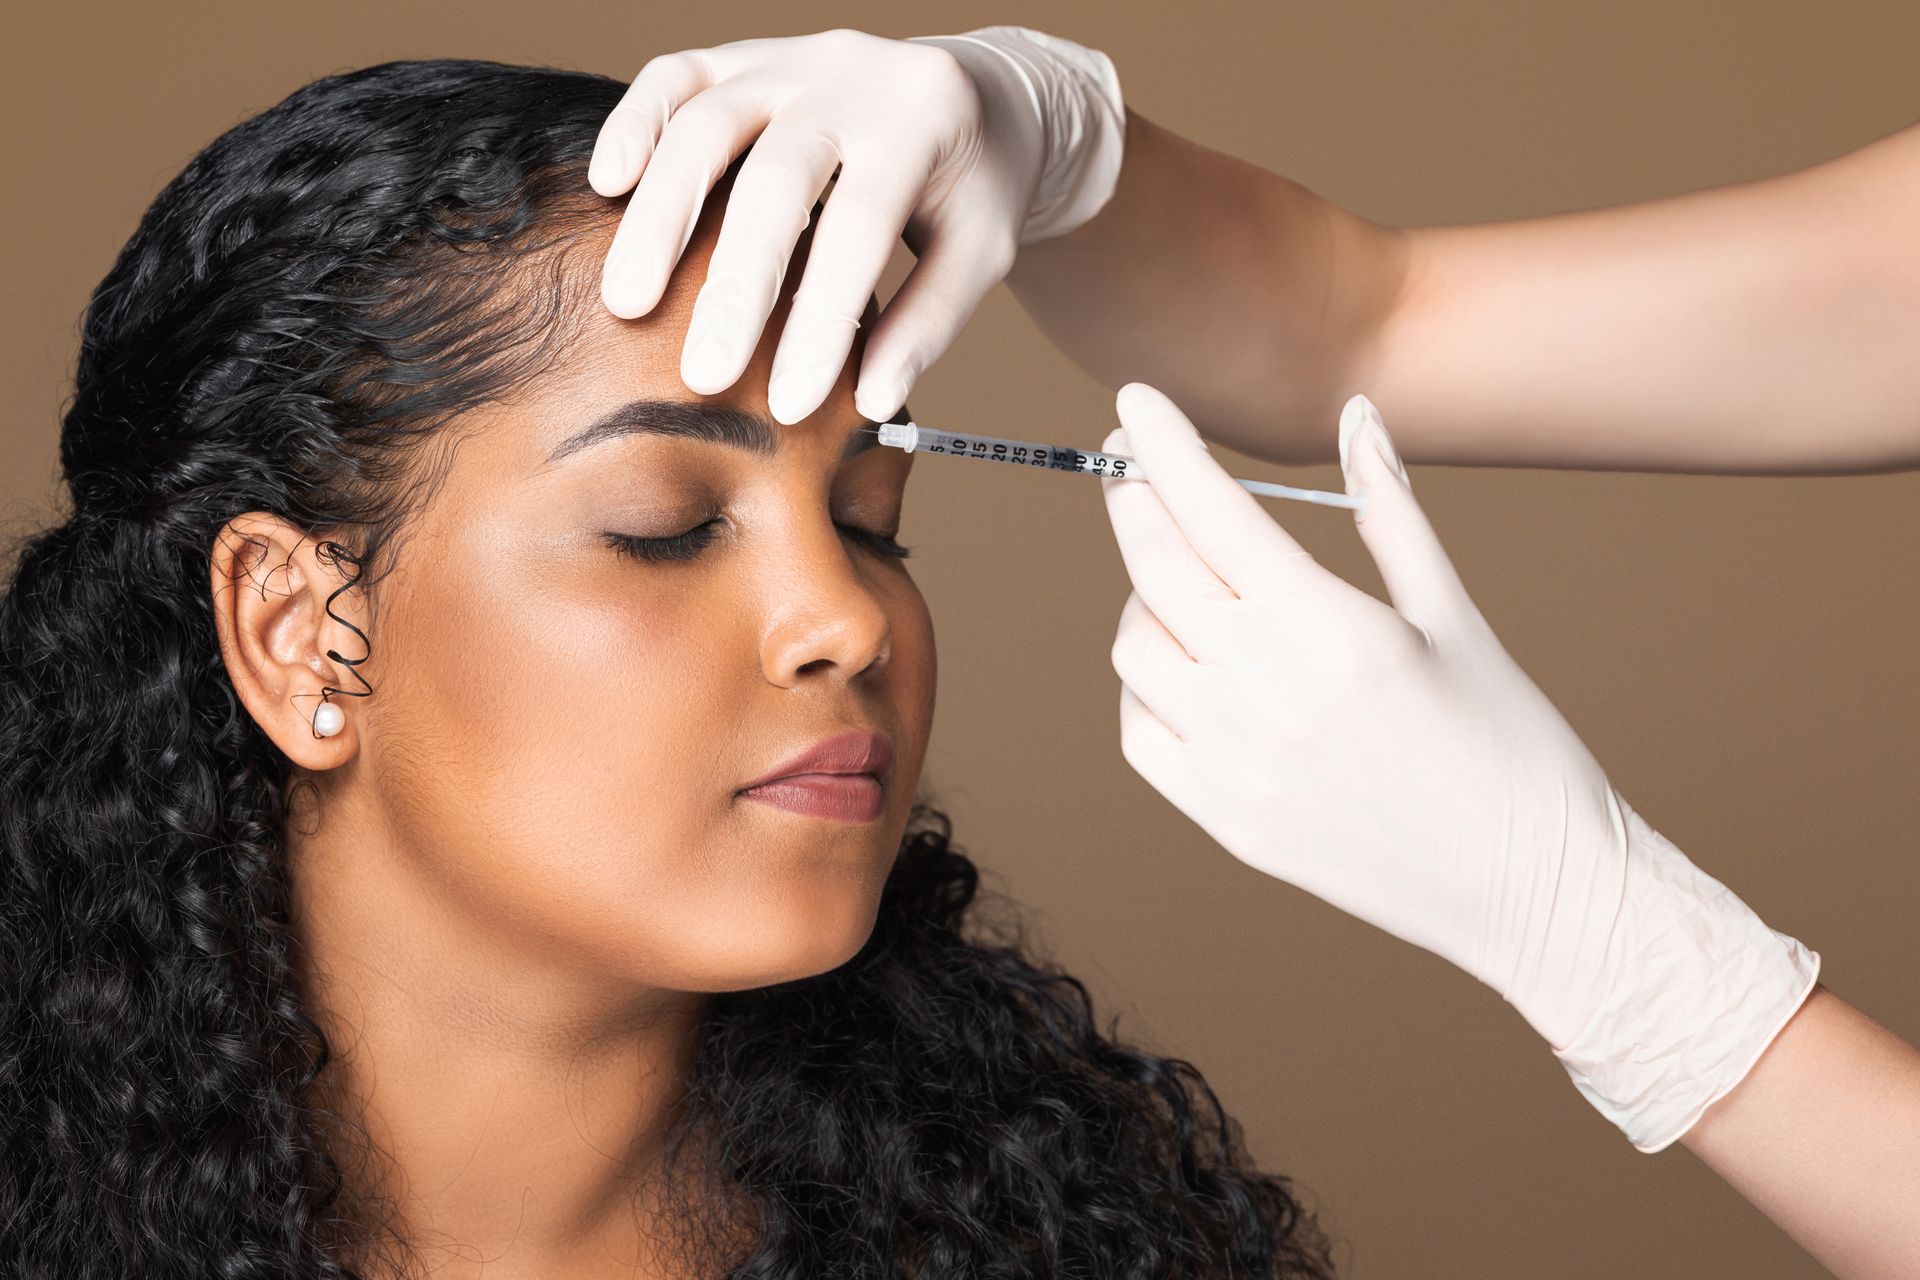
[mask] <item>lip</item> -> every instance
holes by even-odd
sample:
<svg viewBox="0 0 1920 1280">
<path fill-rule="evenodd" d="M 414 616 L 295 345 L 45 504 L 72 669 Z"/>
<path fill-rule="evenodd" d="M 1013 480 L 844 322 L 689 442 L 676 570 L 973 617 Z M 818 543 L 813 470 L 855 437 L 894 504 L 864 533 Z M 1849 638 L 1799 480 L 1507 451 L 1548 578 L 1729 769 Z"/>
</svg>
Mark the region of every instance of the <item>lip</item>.
<svg viewBox="0 0 1920 1280">
<path fill-rule="evenodd" d="M 851 730 L 823 739 L 739 789 L 744 793 L 776 782 L 847 786 L 861 785 L 860 775 L 870 775 L 879 788 L 884 788 L 890 777 L 894 758 L 893 744 L 889 735 L 877 730 Z"/>
<path fill-rule="evenodd" d="M 852 730 L 823 739 L 741 789 L 739 795 L 802 814 L 851 822 L 872 822 L 884 811 L 885 788 L 893 766 L 893 745 L 889 736 L 876 730 Z"/>
</svg>

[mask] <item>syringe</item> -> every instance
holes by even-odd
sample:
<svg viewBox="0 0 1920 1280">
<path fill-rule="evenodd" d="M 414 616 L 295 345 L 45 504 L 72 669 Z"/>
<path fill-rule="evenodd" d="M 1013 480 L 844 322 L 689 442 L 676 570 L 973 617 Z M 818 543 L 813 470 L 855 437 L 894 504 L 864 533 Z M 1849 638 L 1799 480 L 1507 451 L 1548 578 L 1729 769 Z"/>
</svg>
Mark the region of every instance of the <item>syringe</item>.
<svg viewBox="0 0 1920 1280">
<path fill-rule="evenodd" d="M 1115 478 L 1143 478 L 1139 463 L 1129 456 L 991 436 L 945 432 L 910 423 L 885 423 L 860 429 L 877 432 L 880 443 L 912 453 L 917 449 L 932 453 Z M 1235 481 L 1253 493 L 1296 500 L 1319 505 L 1363 510 L 1363 499 L 1337 492 L 1310 489 L 1235 477 Z"/>
</svg>

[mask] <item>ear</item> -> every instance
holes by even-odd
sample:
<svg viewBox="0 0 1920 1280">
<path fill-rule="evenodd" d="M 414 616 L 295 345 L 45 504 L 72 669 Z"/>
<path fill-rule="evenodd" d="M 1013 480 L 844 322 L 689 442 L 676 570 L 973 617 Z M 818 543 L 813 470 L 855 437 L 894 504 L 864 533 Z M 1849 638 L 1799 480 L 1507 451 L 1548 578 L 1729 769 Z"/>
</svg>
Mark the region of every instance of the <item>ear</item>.
<svg viewBox="0 0 1920 1280">
<path fill-rule="evenodd" d="M 359 702 L 367 687 L 352 666 L 369 653 L 365 639 L 365 599 L 359 591 L 335 592 L 360 576 L 355 563 L 332 556 L 333 546 L 271 513 L 250 512 L 230 520 L 215 536 L 210 565 L 212 601 L 222 657 L 235 690 L 252 717 L 294 764 L 315 771 L 339 767 L 354 755 L 364 713 Z M 345 714 L 345 726 L 328 737 L 315 733 L 314 717 L 328 689 L 336 690 L 323 700 Z"/>
</svg>

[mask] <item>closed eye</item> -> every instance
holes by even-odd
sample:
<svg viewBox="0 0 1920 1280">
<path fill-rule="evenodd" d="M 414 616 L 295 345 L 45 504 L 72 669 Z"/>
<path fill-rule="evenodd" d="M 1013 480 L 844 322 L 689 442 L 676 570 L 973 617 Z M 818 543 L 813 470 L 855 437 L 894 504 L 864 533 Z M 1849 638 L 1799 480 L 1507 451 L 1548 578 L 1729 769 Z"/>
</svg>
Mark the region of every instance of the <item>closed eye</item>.
<svg viewBox="0 0 1920 1280">
<path fill-rule="evenodd" d="M 682 533 L 665 537 L 642 537 L 610 531 L 605 536 L 610 545 L 621 554 L 647 562 L 669 562 L 695 559 L 716 536 L 720 517 L 715 518 Z M 879 553 L 903 559 L 911 556 L 911 548 L 900 544 L 888 536 L 856 526 L 836 522 L 836 527 L 858 542 Z"/>
</svg>

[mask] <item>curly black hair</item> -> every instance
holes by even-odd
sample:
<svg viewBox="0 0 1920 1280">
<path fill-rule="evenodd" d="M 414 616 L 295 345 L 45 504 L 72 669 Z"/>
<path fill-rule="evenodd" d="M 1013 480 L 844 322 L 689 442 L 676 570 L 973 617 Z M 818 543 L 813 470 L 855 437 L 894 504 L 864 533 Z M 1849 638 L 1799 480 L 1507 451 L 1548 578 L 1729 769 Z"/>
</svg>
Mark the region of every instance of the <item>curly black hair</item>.
<svg viewBox="0 0 1920 1280">
<path fill-rule="evenodd" d="M 331 1104 L 328 1039 L 303 1003 L 281 836 L 292 811 L 292 768 L 235 695 L 218 647 L 208 580 L 213 539 L 239 513 L 277 512 L 352 566 L 370 609 L 405 522 L 430 496 L 458 415 L 547 368 L 598 274 L 563 270 L 567 247 L 618 212 L 584 182 L 595 135 L 625 86 L 600 75 L 468 60 L 391 62 L 317 80 L 212 142 L 160 193 L 91 299 L 59 452 L 73 511 L 60 525 L 21 536 L 0 617 L 0 1276 L 23 1280 L 202 1277 L 255 1280 L 410 1274 L 419 1259 L 389 1213 L 357 1194 L 351 1120 Z M 1083 984 L 1035 955 L 1015 917 L 989 922 L 977 870 L 924 799 L 914 809 L 871 936 L 854 960 L 820 977 L 712 997 L 667 1153 L 678 1203 L 669 1233 L 700 1273 L 738 1277 L 1322 1277 L 1332 1271 L 1325 1238 L 1282 1178 L 1252 1170 L 1240 1132 L 1197 1070 L 1102 1033 Z"/>
</svg>

